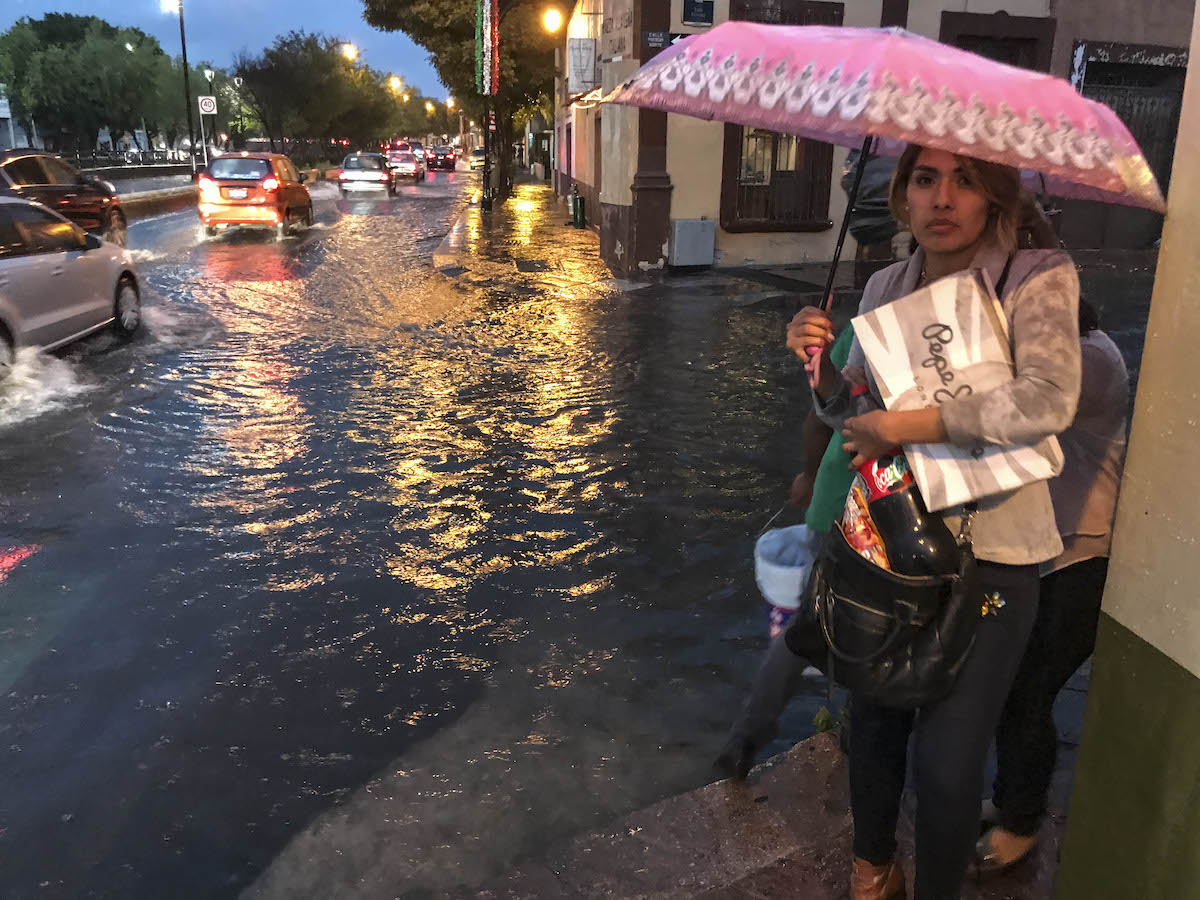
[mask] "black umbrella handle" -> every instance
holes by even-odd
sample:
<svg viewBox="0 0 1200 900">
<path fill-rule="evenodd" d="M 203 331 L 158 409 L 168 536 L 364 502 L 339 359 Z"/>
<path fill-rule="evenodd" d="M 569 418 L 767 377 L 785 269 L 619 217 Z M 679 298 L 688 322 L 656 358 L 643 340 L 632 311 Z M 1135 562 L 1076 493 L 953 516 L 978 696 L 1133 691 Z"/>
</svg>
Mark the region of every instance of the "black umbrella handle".
<svg viewBox="0 0 1200 900">
<path fill-rule="evenodd" d="M 827 312 L 832 308 L 832 293 L 837 267 L 839 263 L 848 230 L 850 218 L 853 212 L 859 189 L 869 157 L 874 137 L 868 136 L 863 142 L 852 185 L 848 198 L 846 210 L 841 225 L 823 296 L 823 309 Z"/>
</svg>

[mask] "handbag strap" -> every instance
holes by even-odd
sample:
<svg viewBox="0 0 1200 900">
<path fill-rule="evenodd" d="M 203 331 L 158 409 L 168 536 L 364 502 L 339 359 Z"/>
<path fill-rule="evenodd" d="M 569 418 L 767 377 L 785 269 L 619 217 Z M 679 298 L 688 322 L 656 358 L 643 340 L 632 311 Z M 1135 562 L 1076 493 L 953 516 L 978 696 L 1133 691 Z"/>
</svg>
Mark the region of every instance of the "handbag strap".
<svg viewBox="0 0 1200 900">
<path fill-rule="evenodd" d="M 999 278 L 995 286 L 996 295 L 997 299 L 1002 299 L 1003 291 L 1008 279 L 1013 261 L 1015 257 L 1015 253 L 1009 255 Z"/>
<path fill-rule="evenodd" d="M 827 587 L 815 597 L 815 609 L 822 633 L 830 653 L 838 659 L 849 664 L 858 665 L 869 664 L 891 653 L 898 644 L 904 632 L 904 626 L 896 616 L 892 615 L 892 628 L 887 637 L 877 649 L 863 656 L 855 656 L 847 653 L 839 648 L 836 643 L 831 622 L 832 611 L 829 599 L 830 592 Z"/>
</svg>

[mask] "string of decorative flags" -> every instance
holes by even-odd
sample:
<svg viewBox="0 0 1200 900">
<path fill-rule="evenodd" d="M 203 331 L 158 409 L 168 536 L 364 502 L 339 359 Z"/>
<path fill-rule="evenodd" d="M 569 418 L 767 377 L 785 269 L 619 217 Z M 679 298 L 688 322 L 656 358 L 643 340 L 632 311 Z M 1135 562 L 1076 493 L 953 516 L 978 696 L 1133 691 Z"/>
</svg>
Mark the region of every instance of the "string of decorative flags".
<svg viewBox="0 0 1200 900">
<path fill-rule="evenodd" d="M 475 61 L 476 89 L 481 95 L 495 95 L 498 89 L 499 67 L 498 41 L 499 37 L 499 20 L 497 0 L 476 0 Z"/>
</svg>

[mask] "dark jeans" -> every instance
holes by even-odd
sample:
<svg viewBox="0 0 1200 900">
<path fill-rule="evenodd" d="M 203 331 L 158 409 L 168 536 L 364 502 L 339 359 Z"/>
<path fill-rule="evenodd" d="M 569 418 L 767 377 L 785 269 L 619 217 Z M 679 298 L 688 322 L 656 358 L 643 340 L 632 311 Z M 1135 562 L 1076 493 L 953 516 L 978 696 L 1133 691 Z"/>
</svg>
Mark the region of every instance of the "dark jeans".
<svg viewBox="0 0 1200 900">
<path fill-rule="evenodd" d="M 997 765 L 993 801 L 1000 811 L 1000 825 L 1009 831 L 1024 836 L 1036 836 L 1046 812 L 1047 796 L 1056 765 L 1058 737 L 1053 717 L 1053 704 L 1062 687 L 1093 652 L 1108 564 L 1107 558 L 1096 558 L 1073 564 L 1042 579 L 1038 614 L 1030 639 L 996 731 Z"/>
<path fill-rule="evenodd" d="M 906 774 L 909 733 L 914 733 L 916 813 L 916 900 L 957 900 L 978 833 L 987 751 L 1035 620 L 1038 601 L 1038 571 L 1036 566 L 1011 566 L 980 562 L 980 577 L 985 592 L 998 591 L 1006 605 L 996 613 L 981 617 L 975 644 L 949 696 L 914 712 L 881 707 L 858 695 L 851 698 L 850 773 L 855 855 L 878 866 L 893 860 L 896 850 L 896 828 Z"/>
<path fill-rule="evenodd" d="M 787 704 L 797 691 L 802 680 L 802 673 L 809 664 L 808 660 L 791 652 L 782 633 L 772 641 L 756 675 L 750 691 L 730 732 L 730 740 L 742 739 L 750 741 L 756 750 L 760 750 L 772 741 L 778 733 L 777 723 Z"/>
</svg>

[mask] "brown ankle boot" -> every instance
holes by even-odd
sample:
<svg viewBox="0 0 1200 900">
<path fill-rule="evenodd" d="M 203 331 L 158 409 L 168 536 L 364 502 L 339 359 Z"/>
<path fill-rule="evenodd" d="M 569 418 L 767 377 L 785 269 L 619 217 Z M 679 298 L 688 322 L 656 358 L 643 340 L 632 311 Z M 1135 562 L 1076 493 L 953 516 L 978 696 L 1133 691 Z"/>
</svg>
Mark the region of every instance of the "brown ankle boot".
<svg viewBox="0 0 1200 900">
<path fill-rule="evenodd" d="M 906 893 L 903 873 L 898 863 L 893 862 L 880 866 L 873 865 L 866 861 L 856 857 L 853 862 L 850 896 L 850 900 L 904 900 Z"/>
</svg>

